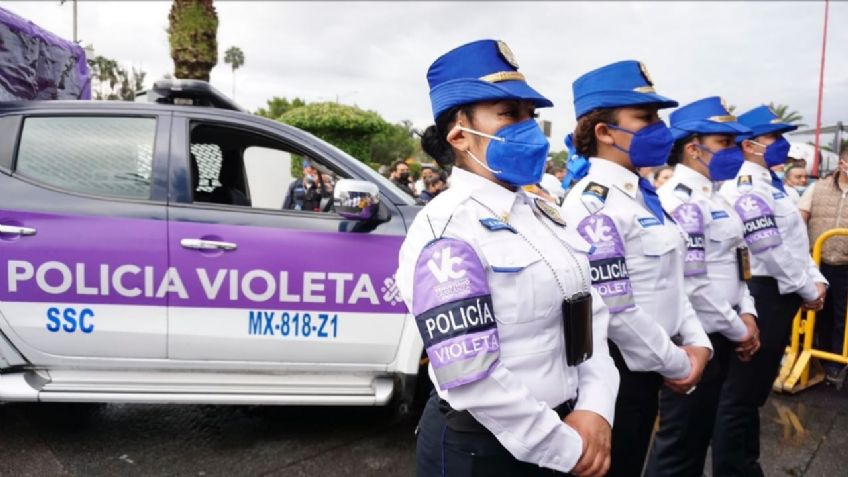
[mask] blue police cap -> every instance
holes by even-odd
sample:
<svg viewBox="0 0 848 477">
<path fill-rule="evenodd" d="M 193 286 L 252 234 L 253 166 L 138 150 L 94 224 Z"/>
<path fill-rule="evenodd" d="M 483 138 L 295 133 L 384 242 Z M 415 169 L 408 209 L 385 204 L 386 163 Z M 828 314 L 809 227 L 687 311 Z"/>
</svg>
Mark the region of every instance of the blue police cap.
<svg viewBox="0 0 848 477">
<path fill-rule="evenodd" d="M 678 103 L 672 99 L 656 94 L 652 80 L 645 66 L 640 62 L 632 60 L 626 60 L 604 66 L 589 72 L 578 78 L 572 85 L 575 111 L 577 119 L 594 110 L 604 108 L 612 108 L 645 105 L 655 105 L 659 108 L 677 107 Z"/>
<path fill-rule="evenodd" d="M 738 121 L 752 130 L 752 132 L 746 135 L 738 137 L 737 140 L 747 139 L 773 133 L 780 134 L 797 129 L 798 127 L 784 122 L 773 112 L 769 106 L 763 105 L 746 112 L 738 117 Z"/>
<path fill-rule="evenodd" d="M 670 128 L 675 141 L 683 138 L 692 134 L 728 134 L 736 136 L 750 133 L 751 129 L 738 122 L 736 117 L 730 113 L 724 100 L 717 96 L 712 96 L 691 103 L 672 112 L 670 116 Z"/>
<path fill-rule="evenodd" d="M 427 74 L 434 119 L 444 112 L 456 106 L 484 101 L 511 99 L 532 101 L 537 107 L 552 107 L 553 103 L 528 85 L 523 74 L 517 71 L 518 65 L 509 47 L 503 41 L 489 40 L 479 40 L 456 48 L 439 57 L 430 67 Z"/>
</svg>

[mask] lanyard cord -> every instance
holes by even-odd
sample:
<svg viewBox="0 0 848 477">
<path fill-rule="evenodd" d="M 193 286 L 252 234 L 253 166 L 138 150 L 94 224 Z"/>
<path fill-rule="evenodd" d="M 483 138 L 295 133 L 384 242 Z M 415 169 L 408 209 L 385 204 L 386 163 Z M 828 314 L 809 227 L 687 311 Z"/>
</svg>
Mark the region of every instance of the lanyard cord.
<svg viewBox="0 0 848 477">
<path fill-rule="evenodd" d="M 561 281 L 555 269 L 542 252 L 521 232 L 516 228 L 511 226 L 508 220 L 506 220 L 507 225 L 510 225 L 517 235 L 521 238 L 535 251 L 550 270 L 561 292 L 564 299 L 568 300 L 569 298 Z M 574 294 L 572 298 L 582 294 L 588 294 L 589 291 L 582 268 L 573 253 L 570 247 L 561 239 L 560 239 L 546 223 L 545 226 L 549 231 L 564 247 L 568 251 L 569 255 L 574 262 L 580 272 L 580 275 L 583 287 L 582 291 Z M 498 216 L 491 208 L 477 199 L 473 197 L 471 198 L 495 217 Z M 534 216 L 539 218 L 534 209 Z"/>
</svg>

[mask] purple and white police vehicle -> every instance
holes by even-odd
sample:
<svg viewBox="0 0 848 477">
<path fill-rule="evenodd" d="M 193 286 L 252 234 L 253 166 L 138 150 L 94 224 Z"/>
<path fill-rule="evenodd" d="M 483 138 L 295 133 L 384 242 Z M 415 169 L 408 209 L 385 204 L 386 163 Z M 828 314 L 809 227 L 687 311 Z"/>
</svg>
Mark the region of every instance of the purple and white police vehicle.
<svg viewBox="0 0 848 477">
<path fill-rule="evenodd" d="M 0 102 L 0 401 L 47 401 L 312 405 L 383 405 L 394 399 L 409 402 L 422 358 L 422 342 L 394 284 L 398 248 L 418 206 L 386 179 L 334 147 L 302 131 L 240 110 L 206 83 L 174 80 L 158 82 L 145 102 L 40 101 Z M 290 186 L 304 163 L 315 168 L 328 191 L 317 210 L 282 209 Z"/>
</svg>

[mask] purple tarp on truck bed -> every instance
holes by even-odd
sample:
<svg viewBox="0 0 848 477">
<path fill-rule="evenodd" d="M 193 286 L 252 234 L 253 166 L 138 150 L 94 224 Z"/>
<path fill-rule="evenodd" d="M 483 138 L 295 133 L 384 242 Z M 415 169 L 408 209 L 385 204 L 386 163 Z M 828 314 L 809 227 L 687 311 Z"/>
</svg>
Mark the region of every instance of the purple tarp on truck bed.
<svg viewBox="0 0 848 477">
<path fill-rule="evenodd" d="M 91 99 L 90 75 L 84 51 L 79 45 L 63 39 L 12 13 L 0 7 L 0 101 L 60 99 Z"/>
</svg>

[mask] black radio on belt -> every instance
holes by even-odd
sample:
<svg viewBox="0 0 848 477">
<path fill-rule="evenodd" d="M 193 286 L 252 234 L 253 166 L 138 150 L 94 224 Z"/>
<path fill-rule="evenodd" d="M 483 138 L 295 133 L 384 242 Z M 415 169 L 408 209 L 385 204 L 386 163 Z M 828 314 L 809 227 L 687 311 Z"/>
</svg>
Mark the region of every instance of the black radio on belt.
<svg viewBox="0 0 848 477">
<path fill-rule="evenodd" d="M 564 299 L 562 305 L 562 314 L 567 363 L 570 366 L 576 366 L 592 357 L 593 351 L 592 308 L 592 297 L 590 293 L 586 292 Z"/>
<path fill-rule="evenodd" d="M 749 249 L 746 247 L 737 247 L 736 251 L 737 259 L 737 265 L 739 280 L 742 281 L 749 281 L 752 277 L 750 264 L 750 260 Z"/>
</svg>

